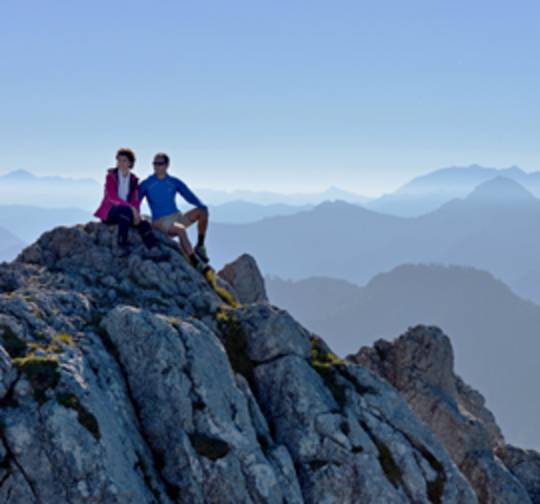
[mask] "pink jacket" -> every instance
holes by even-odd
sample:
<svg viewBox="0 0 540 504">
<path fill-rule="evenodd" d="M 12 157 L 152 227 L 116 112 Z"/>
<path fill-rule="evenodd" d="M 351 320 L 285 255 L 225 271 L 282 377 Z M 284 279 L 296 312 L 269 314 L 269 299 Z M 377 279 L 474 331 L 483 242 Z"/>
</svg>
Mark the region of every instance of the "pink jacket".
<svg viewBox="0 0 540 504">
<path fill-rule="evenodd" d="M 118 168 L 113 168 L 108 170 L 105 183 L 104 197 L 99 207 L 94 214 L 97 217 L 104 221 L 105 221 L 112 207 L 118 205 L 123 206 L 127 206 L 134 208 L 138 211 L 140 210 L 139 189 L 138 178 L 133 174 L 131 174 L 130 183 L 130 188 L 127 202 L 119 198 L 118 193 Z"/>
</svg>

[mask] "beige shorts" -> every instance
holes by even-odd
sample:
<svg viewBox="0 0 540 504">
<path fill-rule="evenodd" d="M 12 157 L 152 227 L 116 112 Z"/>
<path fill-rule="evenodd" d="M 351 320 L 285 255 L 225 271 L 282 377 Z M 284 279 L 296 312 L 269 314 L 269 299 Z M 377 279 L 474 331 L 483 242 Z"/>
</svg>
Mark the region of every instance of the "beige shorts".
<svg viewBox="0 0 540 504">
<path fill-rule="evenodd" d="M 171 228 L 175 224 L 180 224 L 187 228 L 193 223 L 186 215 L 179 211 L 179 212 L 165 216 L 153 222 L 153 226 L 163 232 L 167 234 Z"/>
</svg>

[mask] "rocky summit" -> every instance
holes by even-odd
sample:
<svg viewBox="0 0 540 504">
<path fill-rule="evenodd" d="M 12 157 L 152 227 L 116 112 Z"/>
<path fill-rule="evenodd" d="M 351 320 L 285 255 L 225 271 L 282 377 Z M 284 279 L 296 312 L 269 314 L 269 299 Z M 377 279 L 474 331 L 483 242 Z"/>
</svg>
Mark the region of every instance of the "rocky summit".
<svg viewBox="0 0 540 504">
<path fill-rule="evenodd" d="M 83 226 L 53 229 L 24 251 L 13 264 L 0 264 L 0 503 L 243 503 L 428 503 L 540 502 L 540 454 L 508 446 L 480 396 L 454 375 L 450 340 L 436 328 L 417 327 L 393 342 L 381 342 L 349 359 L 339 359 L 322 340 L 302 327 L 286 312 L 268 303 L 256 261 L 246 255 L 226 267 L 217 281 L 208 281 L 191 267 L 171 240 L 160 235 L 160 249 L 170 252 L 170 260 L 157 262 L 133 235 L 134 251 L 128 258 L 118 257 L 114 229 L 94 222 Z"/>
<path fill-rule="evenodd" d="M 428 425 L 470 483 L 482 503 L 540 503 L 540 454 L 507 445 L 493 415 L 487 408 L 483 396 L 465 383 L 454 371 L 454 357 L 450 339 L 436 327 L 417 326 L 392 342 L 380 340 L 371 347 L 362 348 L 357 354 L 347 359 L 373 371 L 385 379 L 398 390 L 419 418 Z"/>
</svg>

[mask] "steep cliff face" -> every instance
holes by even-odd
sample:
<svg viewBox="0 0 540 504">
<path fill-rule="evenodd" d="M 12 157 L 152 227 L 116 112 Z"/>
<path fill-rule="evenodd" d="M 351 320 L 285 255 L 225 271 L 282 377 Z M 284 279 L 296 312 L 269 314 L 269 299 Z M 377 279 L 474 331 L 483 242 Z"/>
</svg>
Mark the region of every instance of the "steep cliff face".
<svg viewBox="0 0 540 504">
<path fill-rule="evenodd" d="M 477 503 L 476 493 L 430 428 L 417 418 L 397 389 L 365 367 L 338 359 L 323 342 L 300 326 L 291 316 L 264 301 L 263 290 L 254 298 L 262 302 L 234 304 L 189 266 L 171 241 L 161 236 L 159 246 L 172 252 L 170 261 L 156 262 L 146 257 L 136 237 L 134 253 L 125 260 L 114 255 L 114 231 L 98 223 L 54 230 L 24 251 L 15 263 L 0 266 L 0 502 L 13 503 L 354 503 Z M 260 285 L 258 278 L 247 278 L 230 271 L 229 280 L 245 302 L 245 285 Z M 511 460 L 525 474 L 532 470 L 514 453 Z M 249 260 L 249 275 L 258 274 Z"/>
<path fill-rule="evenodd" d="M 440 329 L 433 327 L 417 326 L 392 342 L 379 340 L 371 347 L 362 348 L 356 355 L 348 357 L 350 361 L 365 366 L 384 378 L 399 391 L 420 419 L 428 425 L 474 488 L 481 502 L 490 503 L 515 503 L 540 502 L 540 454 L 507 446 L 493 415 L 485 406 L 485 401 L 481 394 L 466 384 L 454 371 L 454 358 L 450 340 Z"/>
</svg>

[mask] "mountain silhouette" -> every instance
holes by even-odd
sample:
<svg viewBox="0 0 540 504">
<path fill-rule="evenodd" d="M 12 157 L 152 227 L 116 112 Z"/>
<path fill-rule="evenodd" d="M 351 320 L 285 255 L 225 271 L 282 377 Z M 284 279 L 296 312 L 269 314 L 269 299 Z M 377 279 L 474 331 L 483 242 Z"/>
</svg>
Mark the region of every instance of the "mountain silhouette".
<svg viewBox="0 0 540 504">
<path fill-rule="evenodd" d="M 257 257 L 265 274 L 295 279 L 319 276 L 343 279 L 362 285 L 381 271 L 387 271 L 403 263 L 438 263 L 471 266 L 488 271 L 513 287 L 515 280 L 517 289 L 524 275 L 540 268 L 540 234 L 536 230 L 540 217 L 540 202 L 516 182 L 503 177 L 483 183 L 465 198 L 452 200 L 433 212 L 416 218 L 405 218 L 378 213 L 368 209 L 342 202 L 323 203 L 312 210 L 292 215 L 266 219 L 261 222 L 242 225 L 214 224 L 209 239 L 217 264 L 223 263 L 245 250 Z"/>
<path fill-rule="evenodd" d="M 536 383 L 540 380 L 540 370 L 537 363 L 540 352 L 540 307 L 517 296 L 506 285 L 487 273 L 473 268 L 447 267 L 432 265 L 403 265 L 389 272 L 376 275 L 364 288 L 333 279 L 316 278 L 294 282 L 268 277 L 266 281 L 270 301 L 287 310 L 308 328 L 323 337 L 342 355 L 355 352 L 361 345 L 369 345 L 380 338 L 390 338 L 411 326 L 422 324 L 443 327 L 451 338 L 455 349 L 457 369 L 466 380 L 484 392 L 501 425 L 511 441 L 523 445 L 540 447 L 540 436 L 536 427 L 540 416 L 540 401 L 535 398 Z"/>
<path fill-rule="evenodd" d="M 18 237 L 7 229 L 0 227 L 0 261 L 9 261 L 14 259 L 20 251 L 26 244 Z"/>
<path fill-rule="evenodd" d="M 394 192 L 372 200 L 365 205 L 373 210 L 394 215 L 408 217 L 416 217 L 433 211 L 452 200 L 458 198 L 463 199 L 477 187 L 482 184 L 498 177 L 504 177 L 512 180 L 522 185 L 538 197 L 540 196 L 540 172 L 527 173 L 515 166 L 504 169 L 487 168 L 477 165 L 445 168 L 417 177 Z"/>
</svg>

